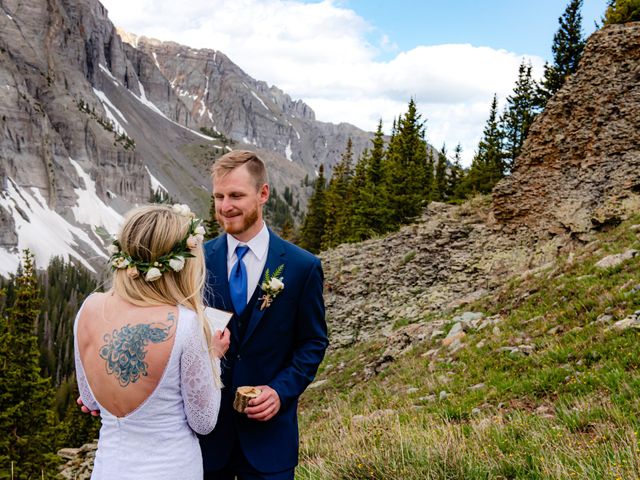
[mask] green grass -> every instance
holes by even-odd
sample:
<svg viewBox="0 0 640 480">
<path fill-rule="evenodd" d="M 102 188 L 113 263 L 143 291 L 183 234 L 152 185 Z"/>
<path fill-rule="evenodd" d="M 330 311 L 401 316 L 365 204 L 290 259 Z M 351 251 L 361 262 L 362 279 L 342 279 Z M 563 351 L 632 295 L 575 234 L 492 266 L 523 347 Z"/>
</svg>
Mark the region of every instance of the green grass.
<svg viewBox="0 0 640 480">
<path fill-rule="evenodd" d="M 330 352 L 317 377 L 328 382 L 303 394 L 300 412 L 301 434 L 301 462 L 296 474 L 299 479 L 593 479 L 640 478 L 640 330 L 612 331 L 595 320 L 603 313 L 614 315 L 616 321 L 640 309 L 640 292 L 633 292 L 633 287 L 640 284 L 640 255 L 608 271 L 596 269 L 594 264 L 604 256 L 640 246 L 638 235 L 627 228 L 640 222 L 639 216 L 602 235 L 597 250 L 575 250 L 573 260 L 559 259 L 557 267 L 537 276 L 513 280 L 496 295 L 464 309 L 503 317 L 495 333 L 493 327 L 471 332 L 463 339 L 466 346 L 451 357 L 443 347 L 435 357 L 425 353 L 440 346 L 440 339 L 420 342 L 375 377 L 365 378 L 365 366 L 380 356 L 386 347 L 384 339 Z M 536 347 L 529 356 L 496 351 L 501 347 L 525 344 Z M 405 322 L 395 318 L 394 328 L 403 328 Z M 440 391 L 447 391 L 447 399 L 439 400 Z M 484 389 L 468 388 L 483 382 Z M 448 319 L 460 312 L 448 312 Z"/>
</svg>

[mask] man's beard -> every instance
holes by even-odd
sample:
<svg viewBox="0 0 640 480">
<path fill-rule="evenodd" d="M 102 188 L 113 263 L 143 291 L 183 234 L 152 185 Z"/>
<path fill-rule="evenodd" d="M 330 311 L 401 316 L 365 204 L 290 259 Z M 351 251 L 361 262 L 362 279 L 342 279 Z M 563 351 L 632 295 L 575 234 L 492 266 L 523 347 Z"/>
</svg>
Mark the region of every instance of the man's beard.
<svg viewBox="0 0 640 480">
<path fill-rule="evenodd" d="M 218 212 L 216 212 L 216 219 L 221 227 L 225 230 L 225 232 L 232 235 L 236 235 L 241 234 L 250 229 L 258 220 L 258 208 L 254 208 L 254 209 L 248 212 L 244 213 L 243 217 L 243 221 L 241 225 L 237 226 L 225 223 L 225 217 Z"/>
</svg>

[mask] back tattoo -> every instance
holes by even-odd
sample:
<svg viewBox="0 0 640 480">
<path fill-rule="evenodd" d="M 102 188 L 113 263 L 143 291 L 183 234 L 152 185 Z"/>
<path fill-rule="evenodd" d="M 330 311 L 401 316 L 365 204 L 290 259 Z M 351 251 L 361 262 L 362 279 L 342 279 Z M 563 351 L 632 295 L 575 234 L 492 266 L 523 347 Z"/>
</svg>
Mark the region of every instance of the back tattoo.
<svg viewBox="0 0 640 480">
<path fill-rule="evenodd" d="M 171 329 L 175 323 L 175 317 L 172 312 L 167 315 L 167 323 L 138 324 L 132 327 L 128 324 L 117 330 L 113 330 L 112 334 L 104 334 L 105 343 L 99 350 L 100 357 L 106 361 L 106 370 L 109 375 L 115 375 L 121 387 L 125 387 L 131 383 L 135 383 L 142 376 L 147 376 L 148 365 L 144 360 L 147 353 L 145 347 L 150 343 L 162 343 L 171 337 Z"/>
</svg>

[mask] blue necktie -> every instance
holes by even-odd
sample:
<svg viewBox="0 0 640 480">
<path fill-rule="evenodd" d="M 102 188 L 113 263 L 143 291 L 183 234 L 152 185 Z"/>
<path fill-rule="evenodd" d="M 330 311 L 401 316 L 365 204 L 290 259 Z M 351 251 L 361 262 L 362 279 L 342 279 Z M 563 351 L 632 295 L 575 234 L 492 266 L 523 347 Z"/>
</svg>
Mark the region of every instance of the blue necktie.
<svg viewBox="0 0 640 480">
<path fill-rule="evenodd" d="M 240 315 L 245 308 L 247 303 L 247 274 L 246 267 L 243 261 L 244 255 L 249 251 L 249 247 L 238 245 L 235 250 L 237 257 L 237 263 L 233 266 L 229 280 L 230 292 L 233 305 L 237 314 Z"/>
</svg>

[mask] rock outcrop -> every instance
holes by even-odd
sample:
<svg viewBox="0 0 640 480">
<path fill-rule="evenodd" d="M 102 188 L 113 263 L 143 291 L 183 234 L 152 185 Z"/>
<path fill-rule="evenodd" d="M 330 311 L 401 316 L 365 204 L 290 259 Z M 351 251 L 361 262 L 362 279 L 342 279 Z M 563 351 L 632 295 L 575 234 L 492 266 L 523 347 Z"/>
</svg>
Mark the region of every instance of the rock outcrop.
<svg viewBox="0 0 640 480">
<path fill-rule="evenodd" d="M 590 231 L 621 221 L 628 213 L 640 209 L 640 84 L 640 22 L 608 26 L 596 32 L 589 38 L 577 71 L 548 103 L 531 128 L 512 175 L 500 182 L 493 191 L 495 219 L 510 229 L 523 226 L 539 234 L 563 234 L 579 238 Z"/>
<path fill-rule="evenodd" d="M 501 231 L 491 218 L 488 199 L 460 206 L 431 203 L 420 221 L 384 238 L 373 239 L 357 244 L 345 244 L 321 254 L 325 273 L 325 297 L 332 347 L 344 347 L 360 341 L 390 334 L 395 326 L 432 319 L 447 311 L 470 303 L 494 292 L 512 276 L 535 274 L 551 267 L 562 244 L 554 240 L 540 241 Z"/>
</svg>

